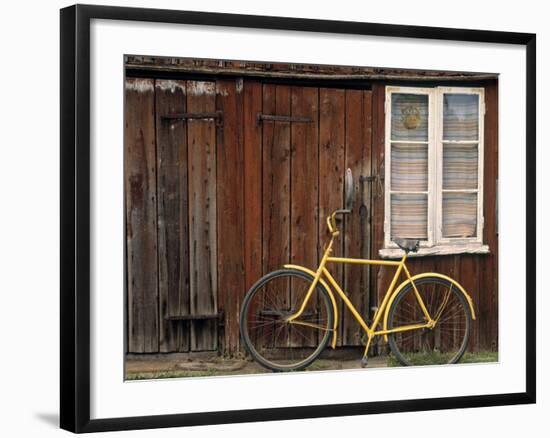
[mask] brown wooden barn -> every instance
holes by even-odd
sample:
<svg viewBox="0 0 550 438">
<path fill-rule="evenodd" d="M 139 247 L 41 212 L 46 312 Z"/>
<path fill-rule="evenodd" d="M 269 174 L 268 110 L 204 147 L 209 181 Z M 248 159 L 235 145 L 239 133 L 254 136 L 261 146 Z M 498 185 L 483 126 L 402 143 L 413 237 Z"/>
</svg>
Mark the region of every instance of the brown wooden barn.
<svg viewBox="0 0 550 438">
<path fill-rule="evenodd" d="M 473 297 L 477 315 L 469 348 L 473 350 L 496 350 L 498 345 L 498 224 L 497 220 L 498 180 L 498 77 L 494 74 L 394 70 L 390 69 L 126 56 L 125 97 L 125 171 L 127 302 L 127 353 L 216 352 L 227 356 L 240 352 L 239 311 L 245 292 L 260 276 L 289 262 L 315 267 L 327 237 L 325 218 L 331 211 L 342 206 L 344 171 L 350 166 L 355 177 L 355 209 L 346 221 L 336 254 L 365 258 L 394 257 L 399 253 L 392 241 L 395 236 L 416 237 L 423 242 L 418 256 L 407 263 L 412 273 L 436 271 L 455 277 Z M 393 268 L 355 265 L 332 268 L 355 306 L 364 316 L 371 313 L 392 278 Z M 363 346 L 359 324 L 343 311 L 336 354 Z"/>
</svg>

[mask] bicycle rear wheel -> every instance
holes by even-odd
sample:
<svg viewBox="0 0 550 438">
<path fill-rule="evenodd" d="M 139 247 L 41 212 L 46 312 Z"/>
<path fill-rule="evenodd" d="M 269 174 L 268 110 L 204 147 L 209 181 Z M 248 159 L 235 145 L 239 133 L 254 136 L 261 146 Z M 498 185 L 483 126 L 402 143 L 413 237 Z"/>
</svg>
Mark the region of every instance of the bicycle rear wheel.
<svg viewBox="0 0 550 438">
<path fill-rule="evenodd" d="M 432 319 L 437 320 L 436 325 L 432 328 L 418 329 L 388 334 L 389 344 L 396 359 L 403 365 L 430 365 L 449 364 L 458 362 L 466 350 L 471 331 L 472 321 L 469 306 L 464 296 L 458 288 L 448 280 L 437 277 L 427 277 L 414 282 Z M 388 318 L 388 330 L 412 324 L 421 324 L 427 322 L 425 318 L 417 299 L 412 284 L 408 284 L 397 295 L 390 308 Z"/>
<path fill-rule="evenodd" d="M 301 316 L 294 321 L 288 322 L 288 318 L 299 310 L 313 281 L 311 276 L 300 271 L 289 269 L 283 269 L 271 273 L 261 278 L 250 290 L 245 297 L 240 317 L 241 336 L 247 349 L 254 359 L 263 366 L 274 371 L 294 371 L 303 369 L 312 363 L 320 354 L 327 344 L 332 333 L 334 317 L 331 301 L 325 288 L 319 283 L 315 287 Z"/>
</svg>

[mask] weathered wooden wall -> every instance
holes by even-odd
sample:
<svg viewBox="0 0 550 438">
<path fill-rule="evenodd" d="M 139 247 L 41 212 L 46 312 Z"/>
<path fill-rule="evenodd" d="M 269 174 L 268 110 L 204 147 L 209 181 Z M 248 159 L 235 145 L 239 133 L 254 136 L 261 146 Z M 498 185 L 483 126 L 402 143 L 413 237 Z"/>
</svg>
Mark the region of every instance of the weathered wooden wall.
<svg viewBox="0 0 550 438">
<path fill-rule="evenodd" d="M 229 354 L 240 351 L 238 322 L 241 302 L 247 289 L 263 274 L 290 262 L 315 267 L 326 241 L 325 219 L 331 210 L 343 206 L 343 173 L 350 166 L 357 176 L 370 174 L 371 91 L 267 84 L 252 80 L 234 79 L 203 81 L 128 78 L 126 90 L 126 174 L 128 298 L 128 351 L 132 353 L 206 351 L 220 350 Z M 369 256 L 368 218 L 365 214 L 349 219 L 345 226 L 348 230 L 336 253 L 357 256 Z M 352 301 L 363 314 L 369 311 L 368 267 L 348 269 L 345 281 Z M 360 327 L 344 313 L 339 340 L 340 345 L 361 345 Z M 187 120 L 165 120 L 164 116 L 177 113 L 210 113 L 223 112 L 223 125 L 212 119 Z M 257 121 L 257 113 L 309 118 L 309 122 Z M 369 189 L 363 183 L 364 192 L 357 191 L 357 205 L 368 211 Z M 344 285 L 344 271 L 339 265 L 336 276 Z"/>
<path fill-rule="evenodd" d="M 343 206 L 343 172 L 350 166 L 355 176 L 356 194 L 354 214 L 347 219 L 335 254 L 353 257 L 377 257 L 383 242 L 384 202 L 383 177 L 370 184 L 366 177 L 384 175 L 384 84 L 375 82 L 369 90 L 280 84 L 249 78 L 225 78 L 212 76 L 211 80 L 128 78 L 126 84 L 125 161 L 125 190 L 127 241 L 127 294 L 128 352 L 137 353 L 216 351 L 231 355 L 241 350 L 238 323 L 241 302 L 247 289 L 263 274 L 290 262 L 315 267 L 327 238 L 325 218 L 334 209 Z M 489 255 L 460 255 L 416 258 L 410 261 L 411 272 L 438 271 L 456 277 L 472 295 L 478 315 L 471 342 L 470 349 L 495 349 L 498 343 L 497 322 L 498 295 L 497 272 L 498 241 L 495 203 L 498 174 L 497 81 L 487 81 L 486 92 L 484 195 L 484 241 L 492 249 Z M 365 316 L 387 288 L 393 270 L 357 265 L 343 267 L 334 265 L 334 277 L 340 280 L 357 309 Z M 343 311 L 338 344 L 344 346 L 362 346 L 361 329 L 347 311 Z M 214 118 L 187 120 L 165 120 L 163 116 L 178 113 L 209 113 L 222 112 L 223 124 Z M 310 118 L 311 122 L 257 122 L 258 113 Z"/>
</svg>

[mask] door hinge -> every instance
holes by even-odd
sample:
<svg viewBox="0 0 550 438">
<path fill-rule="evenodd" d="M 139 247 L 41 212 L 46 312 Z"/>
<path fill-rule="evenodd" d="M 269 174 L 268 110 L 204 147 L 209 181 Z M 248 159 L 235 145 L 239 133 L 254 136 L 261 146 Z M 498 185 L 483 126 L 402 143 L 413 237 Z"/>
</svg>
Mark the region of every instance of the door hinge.
<svg viewBox="0 0 550 438">
<path fill-rule="evenodd" d="M 269 122 L 285 122 L 290 123 L 288 122 L 301 123 L 310 123 L 314 121 L 310 118 L 306 117 L 295 116 L 279 115 L 269 114 L 257 113 L 257 123 L 260 124 L 264 122 L 264 121 Z"/>
<path fill-rule="evenodd" d="M 223 126 L 223 112 L 219 110 L 214 112 L 203 112 L 191 113 L 187 112 L 183 113 L 177 113 L 169 114 L 161 116 L 161 121 L 177 121 L 200 120 L 212 120 L 216 122 L 216 126 Z"/>
<path fill-rule="evenodd" d="M 222 311 L 217 312 L 219 313 L 197 314 L 173 315 L 164 316 L 167 321 L 187 321 L 214 320 L 223 321 L 224 317 L 224 312 Z"/>
</svg>

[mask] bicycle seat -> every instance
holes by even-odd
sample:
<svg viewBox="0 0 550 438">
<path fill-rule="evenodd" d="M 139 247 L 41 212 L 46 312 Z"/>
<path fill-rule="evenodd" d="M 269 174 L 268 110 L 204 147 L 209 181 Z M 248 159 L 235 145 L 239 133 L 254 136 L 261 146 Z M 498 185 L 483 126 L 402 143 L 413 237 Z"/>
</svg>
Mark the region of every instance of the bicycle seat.
<svg viewBox="0 0 550 438">
<path fill-rule="evenodd" d="M 392 238 L 393 242 L 406 252 L 417 252 L 419 248 L 419 245 L 420 241 L 418 240 L 413 239 L 397 238 Z"/>
</svg>

